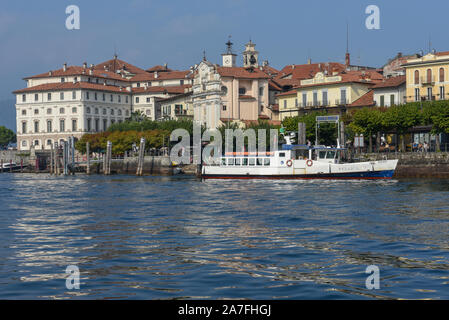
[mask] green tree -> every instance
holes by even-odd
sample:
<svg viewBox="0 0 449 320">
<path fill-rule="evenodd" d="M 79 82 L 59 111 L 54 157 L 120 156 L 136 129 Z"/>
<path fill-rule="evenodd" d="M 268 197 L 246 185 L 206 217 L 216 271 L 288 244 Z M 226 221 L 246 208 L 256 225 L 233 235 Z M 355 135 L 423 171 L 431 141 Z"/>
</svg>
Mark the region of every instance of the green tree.
<svg viewBox="0 0 449 320">
<path fill-rule="evenodd" d="M 358 134 L 362 134 L 366 137 L 368 137 L 369 145 L 369 152 L 373 152 L 373 144 L 372 137 L 383 129 L 383 124 L 382 120 L 383 118 L 383 114 L 380 109 L 376 108 L 364 108 L 359 110 L 353 114 L 352 121 L 349 125 L 349 127 L 354 133 Z"/>
<path fill-rule="evenodd" d="M 16 141 L 16 134 L 11 130 L 3 126 L 0 126 L 0 147 L 5 148 L 3 147 L 7 147 L 10 143 L 15 143 Z"/>
<path fill-rule="evenodd" d="M 395 132 L 400 135 L 401 145 L 401 151 L 404 152 L 405 148 L 404 134 L 410 129 L 415 126 L 421 124 L 423 121 L 423 115 L 420 111 L 420 107 L 416 104 L 407 104 L 403 105 L 399 105 L 393 106 L 387 109 L 383 114 L 382 125 L 386 131 Z"/>
</svg>

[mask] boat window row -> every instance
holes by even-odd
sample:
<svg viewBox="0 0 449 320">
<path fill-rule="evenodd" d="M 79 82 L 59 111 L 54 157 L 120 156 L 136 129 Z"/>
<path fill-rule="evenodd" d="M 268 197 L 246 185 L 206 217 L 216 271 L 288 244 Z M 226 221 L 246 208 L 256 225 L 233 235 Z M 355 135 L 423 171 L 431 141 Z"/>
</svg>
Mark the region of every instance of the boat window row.
<svg viewBox="0 0 449 320">
<path fill-rule="evenodd" d="M 224 166 L 270 166 L 270 158 L 234 158 L 229 157 L 225 158 L 221 158 L 221 165 Z"/>
</svg>

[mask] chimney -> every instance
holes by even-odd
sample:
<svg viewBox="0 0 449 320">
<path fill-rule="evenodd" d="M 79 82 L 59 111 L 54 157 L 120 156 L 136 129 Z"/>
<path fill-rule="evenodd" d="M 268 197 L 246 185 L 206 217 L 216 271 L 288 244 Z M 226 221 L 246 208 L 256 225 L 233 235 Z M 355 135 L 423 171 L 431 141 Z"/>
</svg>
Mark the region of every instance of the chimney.
<svg viewBox="0 0 449 320">
<path fill-rule="evenodd" d="M 399 52 L 398 54 L 398 58 L 402 58 L 403 55 L 402 52 Z"/>
<path fill-rule="evenodd" d="M 89 75 L 93 75 L 93 70 L 91 68 L 89 71 Z"/>
<path fill-rule="evenodd" d="M 87 62 L 84 62 L 83 64 L 83 68 L 86 69 L 87 67 Z"/>
<path fill-rule="evenodd" d="M 166 62 L 164 65 L 165 70 L 169 69 L 168 68 L 168 64 Z"/>
<path fill-rule="evenodd" d="M 312 61 L 310 57 L 307 62 L 307 64 L 310 64 L 308 65 L 312 64 Z"/>
<path fill-rule="evenodd" d="M 351 53 L 347 52 L 345 58 L 345 66 L 348 67 L 350 66 L 350 54 Z"/>
<path fill-rule="evenodd" d="M 154 78 L 158 78 L 158 73 L 156 70 L 154 73 Z"/>
<path fill-rule="evenodd" d="M 63 71 L 66 72 L 67 70 L 67 63 L 64 63 L 63 66 Z"/>
<path fill-rule="evenodd" d="M 49 71 L 49 76 L 52 76 L 52 71 Z"/>
</svg>

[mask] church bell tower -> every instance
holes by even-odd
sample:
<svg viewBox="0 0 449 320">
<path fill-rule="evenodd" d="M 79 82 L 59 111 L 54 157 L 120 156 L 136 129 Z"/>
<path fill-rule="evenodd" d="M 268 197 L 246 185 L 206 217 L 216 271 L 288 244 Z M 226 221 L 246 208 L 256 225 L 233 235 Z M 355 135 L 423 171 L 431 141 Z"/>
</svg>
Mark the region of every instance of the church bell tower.
<svg viewBox="0 0 449 320">
<path fill-rule="evenodd" d="M 255 50 L 255 44 L 250 40 L 245 46 L 245 50 L 243 53 L 243 65 L 245 68 L 254 67 L 254 68 L 259 66 L 258 62 L 259 62 L 258 56 L 259 52 Z"/>
</svg>

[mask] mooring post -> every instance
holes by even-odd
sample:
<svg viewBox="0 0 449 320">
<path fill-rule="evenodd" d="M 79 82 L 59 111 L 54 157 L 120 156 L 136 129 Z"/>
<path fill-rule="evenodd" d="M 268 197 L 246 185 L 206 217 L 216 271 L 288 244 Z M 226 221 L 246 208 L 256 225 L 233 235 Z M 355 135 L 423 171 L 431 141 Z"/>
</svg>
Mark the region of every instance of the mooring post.
<svg viewBox="0 0 449 320">
<path fill-rule="evenodd" d="M 57 175 L 59 174 L 59 166 L 58 149 L 58 144 L 59 143 L 55 142 L 54 147 L 54 174 Z"/>
<path fill-rule="evenodd" d="M 103 168 L 102 169 L 104 175 L 106 171 L 105 172 L 106 168 L 106 154 L 104 151 L 102 154 L 102 166 Z"/>
<path fill-rule="evenodd" d="M 0 162 L 0 169 L 1 171 L 0 172 L 3 173 L 3 159 L 1 159 Z"/>
<path fill-rule="evenodd" d="M 20 163 L 21 168 L 21 172 L 23 172 L 23 159 L 21 159 L 21 165 Z"/>
<path fill-rule="evenodd" d="M 105 164 L 104 173 L 106 175 L 110 175 L 111 170 L 111 165 L 112 147 L 112 143 L 109 141 L 107 141 L 107 145 L 105 161 L 104 160 Z"/>
<path fill-rule="evenodd" d="M 10 171 L 12 174 L 12 160 L 10 160 Z"/>
<path fill-rule="evenodd" d="M 302 122 L 299 122 L 298 125 L 298 139 L 297 143 L 300 145 L 305 145 L 306 143 L 306 124 Z"/>
<path fill-rule="evenodd" d="M 63 175 L 67 175 L 67 143 L 65 140 L 63 143 Z"/>
<path fill-rule="evenodd" d="M 50 159 L 50 175 L 54 174 L 53 173 L 53 144 L 51 144 Z"/>
<path fill-rule="evenodd" d="M 145 139 L 143 138 L 141 138 L 139 152 L 138 164 L 137 169 L 137 175 L 141 176 L 143 173 L 144 156 L 145 146 Z"/>
<path fill-rule="evenodd" d="M 39 157 L 36 157 L 35 162 L 35 172 L 37 173 L 39 170 Z"/>
<path fill-rule="evenodd" d="M 90 145 L 88 141 L 86 144 L 87 163 L 86 172 L 87 175 L 90 175 Z"/>
<path fill-rule="evenodd" d="M 344 148 L 346 146 L 345 131 L 345 127 L 344 122 L 341 122 L 340 125 L 340 137 L 341 141 L 339 141 L 340 145 L 340 146 Z"/>
</svg>

